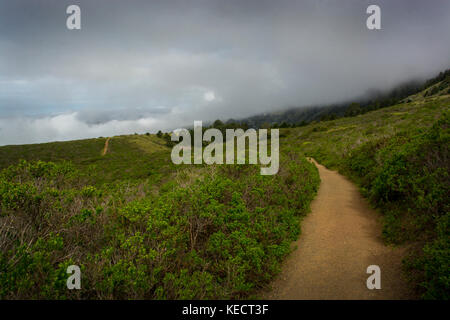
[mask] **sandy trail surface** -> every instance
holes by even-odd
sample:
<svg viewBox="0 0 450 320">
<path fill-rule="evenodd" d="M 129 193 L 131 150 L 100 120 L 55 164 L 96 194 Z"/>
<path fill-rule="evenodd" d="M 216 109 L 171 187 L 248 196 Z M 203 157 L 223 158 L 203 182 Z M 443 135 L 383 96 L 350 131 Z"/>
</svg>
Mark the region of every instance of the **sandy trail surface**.
<svg viewBox="0 0 450 320">
<path fill-rule="evenodd" d="M 282 271 L 272 284 L 272 290 L 263 294 L 263 298 L 271 299 L 414 299 L 401 273 L 401 261 L 406 249 L 386 246 L 381 239 L 381 226 L 379 222 L 380 215 L 368 206 L 367 201 L 363 198 L 354 184 L 337 172 L 329 170 L 311 159 L 314 164 L 318 167 L 321 179 L 321 184 L 317 196 L 311 205 L 311 212 L 302 221 L 302 234 L 296 243 L 297 249 L 291 253 L 283 265 Z M 366 268 L 371 265 L 378 265 L 381 270 L 381 289 L 369 290 L 365 284 L 369 275 Z"/>
<path fill-rule="evenodd" d="M 104 149 L 103 147 L 102 155 L 105 156 L 109 149 L 109 145 L 110 137 L 108 137 L 105 142 Z"/>
</svg>

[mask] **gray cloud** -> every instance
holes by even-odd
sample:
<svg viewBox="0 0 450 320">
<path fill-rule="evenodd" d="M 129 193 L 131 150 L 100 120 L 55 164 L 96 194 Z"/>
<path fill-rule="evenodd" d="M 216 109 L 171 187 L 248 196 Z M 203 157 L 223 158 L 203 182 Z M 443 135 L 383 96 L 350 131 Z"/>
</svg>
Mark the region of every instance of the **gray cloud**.
<svg viewBox="0 0 450 320">
<path fill-rule="evenodd" d="M 78 1 L 53 0 L 17 1 L 0 0 L 0 144 L 45 141 L 114 134 L 172 128 L 191 123 L 195 119 L 207 121 L 217 118 L 237 118 L 294 105 L 326 104 L 358 96 L 370 88 L 384 89 L 406 79 L 428 77 L 450 66 L 450 43 L 447 39 L 450 28 L 450 3 L 446 1 L 375 1 L 382 9 L 382 31 L 368 31 L 365 25 L 367 7 L 372 1 L 345 0 L 341 1 L 196 0 L 192 1 L 120 1 L 116 0 Z M 70 4 L 79 4 L 82 12 L 82 30 L 70 31 L 65 28 L 66 8 Z M 65 121 L 66 131 L 53 121 Z M 215 99 L 204 99 L 207 92 L 213 92 Z"/>
</svg>

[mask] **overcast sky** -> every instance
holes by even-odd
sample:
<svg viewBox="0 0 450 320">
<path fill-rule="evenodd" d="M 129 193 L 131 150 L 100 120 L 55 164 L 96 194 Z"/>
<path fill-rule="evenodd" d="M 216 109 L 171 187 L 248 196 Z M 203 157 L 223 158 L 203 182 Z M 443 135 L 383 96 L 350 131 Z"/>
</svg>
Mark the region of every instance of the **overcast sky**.
<svg viewBox="0 0 450 320">
<path fill-rule="evenodd" d="M 372 88 L 385 89 L 407 79 L 430 77 L 450 66 L 450 1 L 374 0 L 307 1 L 221 0 L 140 1 L 96 0 L 83 1 L 47 0 L 0 0 L 0 145 L 74 139 L 170 129 L 191 124 L 196 120 L 239 118 L 285 107 L 337 102 L 358 96 Z M 81 7 L 81 30 L 67 30 L 66 25 L 66 7 L 75 3 Z M 381 6 L 381 30 L 367 30 L 366 25 L 366 9 L 371 3 Z"/>
</svg>

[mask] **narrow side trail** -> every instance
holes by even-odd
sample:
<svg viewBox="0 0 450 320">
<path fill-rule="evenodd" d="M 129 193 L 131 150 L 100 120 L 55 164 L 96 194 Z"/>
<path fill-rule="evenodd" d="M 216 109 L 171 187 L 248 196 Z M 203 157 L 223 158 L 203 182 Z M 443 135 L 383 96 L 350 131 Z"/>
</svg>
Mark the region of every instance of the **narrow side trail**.
<svg viewBox="0 0 450 320">
<path fill-rule="evenodd" d="M 384 245 L 381 238 L 381 227 L 378 221 L 379 215 L 371 209 L 354 184 L 336 172 L 330 170 L 314 161 L 310 160 L 318 167 L 321 179 L 321 184 L 317 196 L 311 205 L 311 213 L 302 220 L 302 234 L 296 243 L 297 248 L 288 258 L 282 267 L 282 271 L 272 284 L 272 290 L 262 295 L 267 299 L 414 299 L 401 274 L 401 261 L 404 254 L 404 248 L 394 248 Z M 381 270 L 381 289 L 369 290 L 366 285 L 366 281 L 370 274 L 365 273 L 368 265 L 378 265 Z"/>
<path fill-rule="evenodd" d="M 105 144 L 102 152 L 102 156 L 105 156 L 108 151 L 109 145 L 110 137 L 108 137 L 105 142 Z"/>
</svg>

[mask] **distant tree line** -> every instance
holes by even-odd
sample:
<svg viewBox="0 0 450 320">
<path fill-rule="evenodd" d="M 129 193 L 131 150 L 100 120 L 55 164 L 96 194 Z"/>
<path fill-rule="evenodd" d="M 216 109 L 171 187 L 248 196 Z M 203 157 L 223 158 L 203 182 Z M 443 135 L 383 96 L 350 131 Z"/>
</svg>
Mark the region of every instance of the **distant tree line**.
<svg viewBox="0 0 450 320">
<path fill-rule="evenodd" d="M 288 127 L 304 125 L 312 122 L 327 121 L 343 117 L 350 117 L 397 104 L 409 96 L 418 93 L 442 81 L 442 84 L 427 91 L 425 95 L 431 95 L 435 94 L 441 90 L 449 90 L 450 80 L 450 69 L 440 73 L 435 77 L 424 82 L 418 81 L 410 81 L 402 84 L 385 93 L 375 91 L 365 97 L 350 102 L 334 104 L 326 106 L 316 106 L 292 108 L 283 112 L 272 113 L 253 116 L 243 120 L 247 123 L 249 127 L 260 128 L 268 124 L 272 127 Z"/>
</svg>

